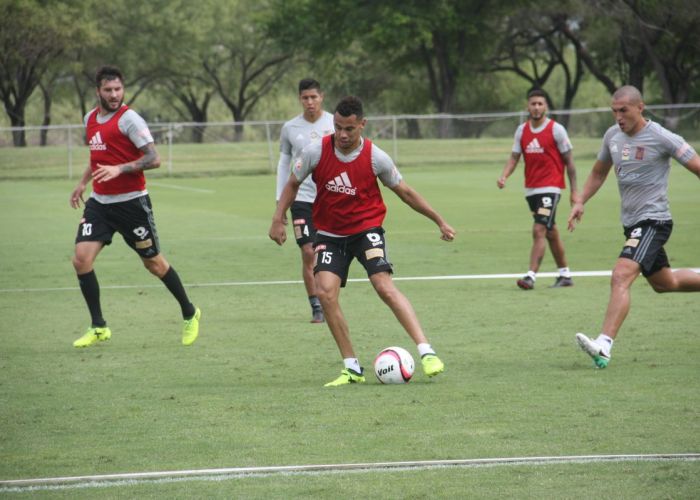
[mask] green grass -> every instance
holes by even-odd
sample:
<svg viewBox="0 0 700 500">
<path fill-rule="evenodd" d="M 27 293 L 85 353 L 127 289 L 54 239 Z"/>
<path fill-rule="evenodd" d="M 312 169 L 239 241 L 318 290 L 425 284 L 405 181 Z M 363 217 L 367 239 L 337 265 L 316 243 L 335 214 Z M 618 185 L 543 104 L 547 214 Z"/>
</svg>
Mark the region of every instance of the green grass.
<svg viewBox="0 0 700 500">
<path fill-rule="evenodd" d="M 118 237 L 99 257 L 96 268 L 102 288 L 103 309 L 114 334 L 109 344 L 78 351 L 70 343 L 87 328 L 88 316 L 70 262 L 79 214 L 67 206 L 72 181 L 2 181 L 0 191 L 7 208 L 0 214 L 4 237 L 0 243 L 0 423 L 0 479 L 10 479 L 206 468 L 505 457 L 699 452 L 700 406 L 697 324 L 700 307 L 697 294 L 656 295 L 642 279 L 633 286 L 633 305 L 607 370 L 597 372 L 572 342 L 575 331 L 597 333 L 607 301 L 608 278 L 577 278 L 573 289 L 550 290 L 544 277 L 533 292 L 520 292 L 512 279 L 411 281 L 397 282 L 414 305 L 430 339 L 447 365 L 446 373 L 430 381 L 420 373 L 406 386 L 382 386 L 370 375 L 367 385 L 330 390 L 321 386 L 336 376 L 342 363 L 325 325 L 311 325 L 302 285 L 236 285 L 232 283 L 299 279 L 299 254 L 293 242 L 278 248 L 266 235 L 274 204 L 274 177 L 255 175 L 153 179 L 150 188 L 164 254 L 178 271 L 203 313 L 201 338 L 189 349 L 179 345 L 179 308 Z M 700 462 L 627 462 L 606 464 L 571 464 L 251 477 L 21 493 L 20 497 L 110 498 L 437 497 L 581 498 L 588 495 L 627 498 L 692 498 L 700 488 Z M 485 158 L 482 165 L 431 164 L 431 168 L 405 168 L 405 179 L 429 199 L 459 231 L 456 242 L 441 242 L 436 227 L 386 192 L 388 242 L 397 277 L 524 272 L 528 260 L 531 224 L 517 174 L 504 192 L 494 186 L 507 151 L 474 151 L 472 158 Z M 580 228 L 563 236 L 572 270 L 611 269 L 623 241 L 613 178 L 590 203 Z M 394 318 L 365 282 L 352 282 L 340 295 L 357 351 L 366 368 L 380 349 L 395 343 L 415 351 Z M 670 196 L 676 227 L 667 248 L 674 267 L 699 267 L 700 223 L 697 218 L 697 180 L 676 164 L 672 172 Z M 579 162 L 579 177 L 584 180 L 591 163 Z M 541 271 L 555 270 L 548 253 Z M 363 278 L 360 266 L 354 264 L 350 277 Z M 562 226 L 568 210 L 562 206 L 559 218 Z"/>
<path fill-rule="evenodd" d="M 149 178 L 188 176 L 237 175 L 265 174 L 276 171 L 278 156 L 278 147 L 276 143 L 271 149 L 266 142 L 227 142 L 200 144 L 174 144 L 170 150 L 166 143 L 157 146 L 162 162 L 161 169 L 149 172 Z M 481 139 L 447 139 L 399 140 L 395 142 L 383 138 L 376 142 L 395 158 L 400 167 L 453 166 L 485 167 L 490 166 L 501 168 L 508 157 L 513 138 L 485 138 Z M 0 148 L 0 180 L 67 179 L 79 179 L 88 163 L 88 149 L 80 145 L 80 139 L 73 139 L 73 148 L 69 150 L 66 146 L 55 146 L 18 148 L 8 147 Z M 600 138 L 577 137 L 573 139 L 577 161 L 581 166 L 592 164 L 600 145 Z"/>
</svg>

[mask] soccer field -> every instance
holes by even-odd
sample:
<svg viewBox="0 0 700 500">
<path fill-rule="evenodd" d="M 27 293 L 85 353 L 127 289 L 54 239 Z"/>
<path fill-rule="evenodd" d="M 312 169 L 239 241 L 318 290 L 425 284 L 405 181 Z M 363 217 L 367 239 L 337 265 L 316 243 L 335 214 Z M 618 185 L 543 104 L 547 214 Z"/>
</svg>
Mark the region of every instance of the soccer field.
<svg viewBox="0 0 700 500">
<path fill-rule="evenodd" d="M 609 369 L 597 371 L 573 343 L 575 332 L 598 333 L 607 301 L 609 277 L 577 275 L 572 289 L 548 289 L 552 277 L 542 276 L 533 292 L 520 291 L 511 277 L 468 279 L 472 275 L 520 275 L 527 269 L 531 220 L 522 192 L 522 171 L 517 171 L 504 192 L 495 187 L 507 149 L 482 165 L 405 168 L 403 174 L 459 232 L 454 243 L 441 242 L 437 228 L 384 189 L 388 248 L 399 287 L 412 302 L 431 341 L 446 364 L 446 373 L 429 380 L 419 370 L 408 385 L 382 386 L 370 372 L 366 384 L 330 389 L 322 385 L 336 376 L 343 364 L 325 325 L 308 324 L 309 310 L 300 276 L 299 252 L 292 239 L 281 249 L 266 237 L 274 205 L 274 177 L 267 175 L 153 179 L 149 185 L 163 252 L 187 285 L 191 298 L 203 310 L 200 338 L 191 348 L 181 347 L 179 307 L 159 281 L 150 275 L 119 237 L 100 256 L 95 267 L 102 289 L 103 311 L 113 333 L 112 341 L 87 349 L 77 350 L 71 345 L 90 321 L 70 261 L 79 214 L 67 205 L 73 181 L 1 181 L 0 192 L 6 205 L 0 216 L 4 237 L 0 243 L 0 496 L 67 498 L 546 498 L 693 498 L 700 489 L 700 342 L 698 338 L 699 294 L 655 294 L 642 278 L 632 288 L 632 310 L 620 334 Z M 578 230 L 563 236 L 573 272 L 610 270 L 623 243 L 615 183 L 612 177 L 590 204 Z M 409 339 L 366 281 L 357 262 L 341 298 L 358 355 L 367 371 L 378 350 L 390 345 L 404 346 L 417 357 Z M 673 267 L 700 267 L 700 227 L 697 179 L 674 163 L 669 194 L 676 227 L 667 248 Z M 6 481 L 22 479 L 149 473 L 196 470 L 200 473 L 17 486 Z M 421 462 L 410 466 L 217 473 L 211 469 L 384 463 Z M 519 457 L 591 457 L 562 461 L 507 461 Z M 579 161 L 579 183 L 583 183 L 592 163 Z M 561 204 L 557 220 L 563 230 L 569 201 Z M 471 465 L 457 461 L 492 458 L 504 460 Z M 556 271 L 549 252 L 540 271 Z M 684 459 L 669 455 L 696 454 Z"/>
</svg>

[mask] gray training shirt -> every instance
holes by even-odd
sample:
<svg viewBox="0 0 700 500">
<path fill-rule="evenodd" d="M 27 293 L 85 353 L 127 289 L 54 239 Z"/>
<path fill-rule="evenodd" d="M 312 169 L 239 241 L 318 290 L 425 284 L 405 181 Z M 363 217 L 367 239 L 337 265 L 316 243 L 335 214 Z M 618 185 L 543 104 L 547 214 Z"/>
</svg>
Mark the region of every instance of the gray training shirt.
<svg viewBox="0 0 700 500">
<path fill-rule="evenodd" d="M 632 136 L 627 135 L 616 125 L 610 127 L 604 135 L 602 147 L 597 159 L 607 164 L 612 163 L 616 173 L 621 200 L 621 219 L 623 226 L 628 227 L 647 219 L 658 220 L 671 220 L 667 191 L 671 156 L 685 166 L 694 156 L 696 152 L 682 137 L 649 120 L 644 128 Z"/>
<path fill-rule="evenodd" d="M 334 132 L 334 115 L 325 111 L 314 123 L 305 120 L 303 113 L 288 121 L 283 125 L 280 136 L 280 159 L 278 163 L 277 178 L 276 200 L 278 200 L 285 185 L 290 176 L 291 166 L 304 147 L 313 142 L 320 143 L 322 138 Z M 295 200 L 312 203 L 316 195 L 316 186 L 311 178 L 307 178 L 300 187 Z"/>
</svg>

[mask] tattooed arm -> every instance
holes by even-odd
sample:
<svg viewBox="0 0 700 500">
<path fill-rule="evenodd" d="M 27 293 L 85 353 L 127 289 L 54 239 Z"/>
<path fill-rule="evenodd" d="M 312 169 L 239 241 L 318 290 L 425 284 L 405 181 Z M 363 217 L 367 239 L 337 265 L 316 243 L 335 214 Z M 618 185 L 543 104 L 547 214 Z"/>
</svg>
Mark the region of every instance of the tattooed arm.
<svg viewBox="0 0 700 500">
<path fill-rule="evenodd" d="M 161 164 L 159 155 L 155 148 L 154 143 L 150 142 L 139 149 L 145 154 L 138 159 L 132 162 L 116 165 L 109 165 L 97 164 L 97 168 L 93 174 L 93 179 L 98 182 L 105 182 L 115 178 L 122 174 L 158 168 Z"/>
</svg>

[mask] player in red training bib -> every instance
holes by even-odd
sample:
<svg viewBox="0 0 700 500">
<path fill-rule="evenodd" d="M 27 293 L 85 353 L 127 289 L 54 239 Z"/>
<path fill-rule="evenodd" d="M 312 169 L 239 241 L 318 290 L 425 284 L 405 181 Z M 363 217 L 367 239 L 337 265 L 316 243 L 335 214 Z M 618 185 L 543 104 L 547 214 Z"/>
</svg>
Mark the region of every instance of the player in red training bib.
<svg viewBox="0 0 700 500">
<path fill-rule="evenodd" d="M 564 174 L 565 168 L 570 184 L 570 196 L 572 206 L 578 199 L 576 171 L 572 156 L 572 146 L 565 128 L 560 124 L 546 117 L 547 107 L 546 94 L 541 90 L 533 90 L 528 95 L 528 107 L 529 119 L 517 128 L 512 152 L 497 183 L 499 188 L 504 188 L 508 177 L 513 173 L 522 154 L 524 156 L 525 170 L 525 196 L 534 220 L 532 230 L 533 243 L 531 249 L 528 273 L 516 282 L 521 289 L 530 290 L 534 288 L 537 274 L 548 244 L 559 271 L 559 275 L 552 287 L 565 287 L 572 286 L 573 282 L 567 262 L 563 243 L 556 224 L 555 217 L 562 191 L 565 187 Z"/>
<path fill-rule="evenodd" d="M 317 292 L 323 308 L 325 318 L 343 359 L 344 367 L 339 377 L 325 385 L 335 386 L 365 382 L 364 374 L 350 339 L 349 328 L 338 300 L 341 287 L 345 286 L 351 261 L 355 258 L 363 265 L 376 292 L 389 307 L 416 345 L 420 356 L 424 373 L 428 376 L 434 376 L 443 371 L 444 366 L 425 336 L 411 303 L 396 287 L 391 276 L 393 271 L 386 249 L 384 230 L 382 226 L 386 210 L 377 179 L 399 196 L 405 203 L 434 222 L 439 228 L 443 240 L 452 241 L 456 232 L 428 203 L 419 193 L 405 183 L 390 157 L 369 140 L 361 136 L 366 122 L 361 101 L 357 97 L 349 96 L 340 101 L 334 112 L 334 134 L 323 138 L 322 142 L 310 144 L 303 149 L 281 194 L 268 235 L 281 246 L 286 240 L 284 214 L 292 203 L 303 180 L 311 175 L 317 187 L 312 216 L 317 229 L 314 245 L 316 260 L 314 271 Z"/>
<path fill-rule="evenodd" d="M 191 345 L 198 336 L 201 311 L 191 303 L 178 275 L 161 253 L 150 198 L 146 189 L 144 171 L 160 167 L 160 159 L 150 132 L 144 119 L 124 104 L 123 74 L 117 67 L 105 66 L 98 70 L 96 77 L 96 92 L 99 105 L 85 116 L 87 146 L 90 150 L 90 163 L 70 198 L 70 205 L 77 210 L 84 201 L 84 211 L 78 227 L 73 261 L 80 287 L 91 317 L 91 325 L 85 334 L 73 343 L 74 347 L 87 347 L 110 339 L 112 334 L 102 314 L 99 283 L 92 265 L 105 245 L 110 245 L 115 232 L 120 233 L 124 240 L 140 257 L 145 267 L 162 281 L 178 302 L 183 316 L 182 345 Z M 83 200 L 83 194 L 91 178 L 93 190 L 87 201 Z"/>
</svg>

